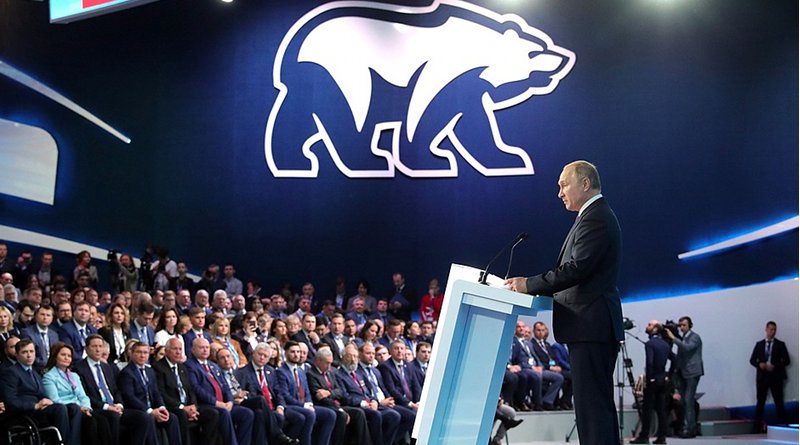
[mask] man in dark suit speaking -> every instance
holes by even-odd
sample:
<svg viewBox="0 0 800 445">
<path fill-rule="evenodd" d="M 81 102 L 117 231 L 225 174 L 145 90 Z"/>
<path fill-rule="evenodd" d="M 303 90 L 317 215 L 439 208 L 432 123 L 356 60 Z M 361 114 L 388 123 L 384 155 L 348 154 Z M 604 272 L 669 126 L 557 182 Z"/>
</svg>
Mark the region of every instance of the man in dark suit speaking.
<svg viewBox="0 0 800 445">
<path fill-rule="evenodd" d="M 568 211 L 579 213 L 562 246 L 556 268 L 527 278 L 519 277 L 509 279 L 506 283 L 512 290 L 523 293 L 553 296 L 553 324 L 556 341 L 568 345 L 572 366 L 572 376 L 577 427 L 581 444 L 619 444 L 618 422 L 613 397 L 613 373 L 619 345 L 623 338 L 621 302 L 616 284 L 621 258 L 621 239 L 618 221 L 602 194 L 599 175 L 595 166 L 585 161 L 575 161 L 565 166 L 558 180 L 559 196 Z"/>
</svg>

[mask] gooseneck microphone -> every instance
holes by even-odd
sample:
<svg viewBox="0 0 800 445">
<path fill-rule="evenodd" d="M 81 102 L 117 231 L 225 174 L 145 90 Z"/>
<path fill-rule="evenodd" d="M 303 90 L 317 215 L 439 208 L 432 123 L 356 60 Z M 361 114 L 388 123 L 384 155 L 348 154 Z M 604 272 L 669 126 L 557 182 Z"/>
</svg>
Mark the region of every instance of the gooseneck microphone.
<svg viewBox="0 0 800 445">
<path fill-rule="evenodd" d="M 528 238 L 528 234 L 524 232 L 519 235 L 517 240 L 512 246 L 510 250 L 508 265 L 506 273 L 504 279 L 508 279 L 508 275 L 509 275 L 513 257 L 514 250 L 517 245 Z"/>
<path fill-rule="evenodd" d="M 479 279 L 479 284 L 487 284 L 488 274 L 488 270 L 489 268 L 505 250 L 511 247 L 513 256 L 513 248 L 522 241 L 528 238 L 527 232 L 521 232 L 508 244 L 501 249 L 489 262 L 485 268 L 481 273 Z"/>
</svg>

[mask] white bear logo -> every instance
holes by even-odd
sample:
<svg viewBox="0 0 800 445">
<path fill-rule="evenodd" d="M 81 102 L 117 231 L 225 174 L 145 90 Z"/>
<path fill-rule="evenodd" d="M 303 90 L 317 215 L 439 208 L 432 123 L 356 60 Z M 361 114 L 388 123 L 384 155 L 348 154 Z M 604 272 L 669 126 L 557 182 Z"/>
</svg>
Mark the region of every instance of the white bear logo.
<svg viewBox="0 0 800 445">
<path fill-rule="evenodd" d="M 499 14 L 463 1 L 440 0 L 427 7 L 406 7 L 373 2 L 347 1 L 329 3 L 310 11 L 292 26 L 281 42 L 273 68 L 273 82 L 279 93 L 269 115 L 265 137 L 265 158 L 274 177 L 314 178 L 318 176 L 320 161 L 311 148 L 321 141 L 339 171 L 349 178 L 377 178 L 394 177 L 397 170 L 410 177 L 457 177 L 459 172 L 453 149 L 472 167 L 485 176 L 533 175 L 533 165 L 525 149 L 504 143 L 494 112 L 520 104 L 533 96 L 550 94 L 575 65 L 575 53 L 555 45 L 546 34 L 530 26 L 520 16 Z M 460 103 L 447 103 L 447 109 L 431 106 L 439 94 L 467 73 L 474 73 L 487 90 L 474 95 L 476 106 L 458 109 Z M 446 167 L 428 168 L 408 165 L 401 155 L 401 145 L 405 151 L 412 148 L 427 142 L 431 163 L 443 163 Z M 360 135 L 364 145 L 369 144 L 372 168 L 356 168 L 344 159 L 367 151 L 341 133 Z M 487 166 L 479 158 L 488 145 L 513 160 L 514 166 Z M 408 99 L 376 96 L 376 81 L 408 93 Z M 438 132 L 428 140 L 421 142 L 414 138 L 427 118 Z M 469 115 L 465 127 L 482 136 L 463 143 L 456 125 Z M 331 88 L 309 89 L 308 76 L 326 76 Z M 323 108 L 308 95 L 325 94 L 335 93 Z M 382 149 L 387 140 L 390 146 Z"/>
</svg>

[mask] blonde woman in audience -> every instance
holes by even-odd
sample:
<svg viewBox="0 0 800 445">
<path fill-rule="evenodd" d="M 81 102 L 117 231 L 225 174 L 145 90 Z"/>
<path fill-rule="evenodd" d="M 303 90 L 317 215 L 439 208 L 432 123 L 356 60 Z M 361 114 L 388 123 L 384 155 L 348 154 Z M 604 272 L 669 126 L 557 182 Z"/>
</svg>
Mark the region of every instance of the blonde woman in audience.
<svg viewBox="0 0 800 445">
<path fill-rule="evenodd" d="M 210 328 L 210 332 L 214 343 L 218 344 L 231 352 L 234 362 L 234 364 L 237 369 L 247 365 L 248 361 L 243 351 L 239 342 L 235 339 L 231 338 L 230 333 L 230 322 L 228 319 L 223 317 L 224 318 L 218 318 Z M 212 357 L 216 357 L 215 353 Z"/>
</svg>

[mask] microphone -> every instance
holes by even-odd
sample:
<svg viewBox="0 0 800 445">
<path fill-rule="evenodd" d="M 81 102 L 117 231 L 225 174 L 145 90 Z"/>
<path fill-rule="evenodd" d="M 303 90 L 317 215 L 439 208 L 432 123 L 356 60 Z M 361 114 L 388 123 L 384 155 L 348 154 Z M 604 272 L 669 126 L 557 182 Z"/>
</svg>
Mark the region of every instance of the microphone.
<svg viewBox="0 0 800 445">
<path fill-rule="evenodd" d="M 512 246 L 510 252 L 507 270 L 504 279 L 508 279 L 508 275 L 509 275 L 513 257 L 514 250 L 517 245 L 528 238 L 528 234 L 524 232 L 519 235 L 517 240 Z"/>
<path fill-rule="evenodd" d="M 489 262 L 483 271 L 481 272 L 480 277 L 478 282 L 481 284 L 487 284 L 488 272 L 489 268 L 494 262 L 504 251 L 510 247 L 512 248 L 512 255 L 513 253 L 513 248 L 522 241 L 528 238 L 527 232 L 521 232 L 512 241 L 501 249 Z"/>
</svg>

